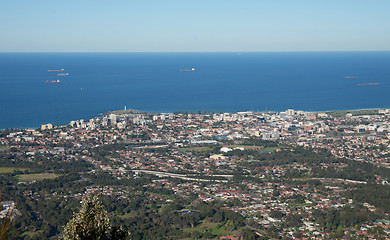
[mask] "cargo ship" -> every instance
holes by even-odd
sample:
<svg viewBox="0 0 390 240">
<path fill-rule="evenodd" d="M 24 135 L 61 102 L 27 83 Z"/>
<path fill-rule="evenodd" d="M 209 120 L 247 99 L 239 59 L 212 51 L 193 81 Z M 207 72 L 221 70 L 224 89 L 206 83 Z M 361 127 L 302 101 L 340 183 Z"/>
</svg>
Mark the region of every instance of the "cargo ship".
<svg viewBox="0 0 390 240">
<path fill-rule="evenodd" d="M 65 70 L 63 69 L 57 69 L 53 70 L 48 70 L 48 72 L 61 72 Z"/>
<path fill-rule="evenodd" d="M 192 69 L 180 69 L 180 71 L 195 71 L 195 68 L 190 68 Z"/>
<path fill-rule="evenodd" d="M 58 83 L 62 82 L 58 79 L 56 80 L 48 80 L 44 82 L 46 83 Z"/>
<path fill-rule="evenodd" d="M 361 83 L 359 84 L 355 84 L 358 86 L 365 86 L 376 85 L 380 85 L 380 83 Z"/>
<path fill-rule="evenodd" d="M 66 73 L 58 73 L 57 76 L 68 76 L 70 74 Z"/>
</svg>

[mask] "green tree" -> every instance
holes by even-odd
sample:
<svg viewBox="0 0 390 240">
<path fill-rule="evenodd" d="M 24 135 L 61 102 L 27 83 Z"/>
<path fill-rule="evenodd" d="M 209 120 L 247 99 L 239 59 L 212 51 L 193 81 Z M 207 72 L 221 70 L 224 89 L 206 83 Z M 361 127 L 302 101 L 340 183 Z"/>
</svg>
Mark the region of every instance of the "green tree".
<svg viewBox="0 0 390 240">
<path fill-rule="evenodd" d="M 8 212 L 5 217 L 3 217 L 1 222 L 0 223 L 0 240 L 5 240 L 9 238 L 9 231 L 11 227 L 12 223 L 12 215 L 11 217 L 12 211 L 8 211 Z"/>
<path fill-rule="evenodd" d="M 88 196 L 88 197 L 83 198 L 82 205 L 78 213 L 74 214 L 74 216 L 66 225 L 62 234 L 63 239 L 68 240 L 102 240 L 109 239 L 110 227 L 110 220 L 108 217 L 107 213 L 103 208 L 97 197 Z"/>
<path fill-rule="evenodd" d="M 12 224 L 13 217 L 15 217 L 14 212 L 14 210 L 10 208 L 8 208 L 8 210 L 6 214 L 2 219 L 0 222 L 0 240 L 4 240 L 9 239 L 10 231 Z M 0 200 L 1 202 L 1 197 L 2 195 L 0 191 L 0 193 Z M 1 208 L 0 209 L 4 208 L 2 207 L 4 206 L 0 205 Z"/>
</svg>

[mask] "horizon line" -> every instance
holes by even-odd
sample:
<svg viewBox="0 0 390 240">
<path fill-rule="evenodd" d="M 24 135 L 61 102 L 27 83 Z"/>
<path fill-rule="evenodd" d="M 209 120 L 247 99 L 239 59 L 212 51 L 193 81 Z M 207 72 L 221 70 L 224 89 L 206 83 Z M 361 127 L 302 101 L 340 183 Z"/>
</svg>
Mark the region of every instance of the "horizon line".
<svg viewBox="0 0 390 240">
<path fill-rule="evenodd" d="M 339 52 L 390 52 L 390 50 L 288 50 L 284 51 L 280 50 L 276 50 L 274 51 L 0 51 L 0 53 L 287 53 L 285 52 L 294 53 L 318 53 Z"/>
</svg>

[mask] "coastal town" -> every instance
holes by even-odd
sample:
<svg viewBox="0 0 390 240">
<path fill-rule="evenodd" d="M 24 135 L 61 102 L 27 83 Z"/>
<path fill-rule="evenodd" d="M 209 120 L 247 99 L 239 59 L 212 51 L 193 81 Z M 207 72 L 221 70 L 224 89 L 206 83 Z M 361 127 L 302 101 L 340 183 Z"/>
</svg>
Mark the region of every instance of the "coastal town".
<svg viewBox="0 0 390 240">
<path fill-rule="evenodd" d="M 72 199 L 80 200 L 84 195 L 93 194 L 120 199 L 130 199 L 134 196 L 151 199 L 157 212 L 178 199 L 187 199 L 191 203 L 175 210 L 176 216 L 198 212 L 196 206 L 202 204 L 233 212 L 243 218 L 244 223 L 240 225 L 231 220 L 218 220 L 217 211 L 185 227 L 177 227 L 189 236 L 179 239 L 253 239 L 302 239 L 390 239 L 390 109 L 379 109 L 354 111 L 308 112 L 289 109 L 283 112 L 192 113 L 188 112 L 166 113 L 148 113 L 132 110 L 114 111 L 92 119 L 72 121 L 64 126 L 43 125 L 38 129 L 5 129 L 0 136 L 0 174 L 5 184 L 1 190 L 1 219 L 11 212 L 14 220 L 26 216 L 26 211 L 32 211 L 31 218 L 44 219 L 44 213 L 32 208 L 49 199 L 59 199 L 63 203 Z M 95 183 L 58 191 L 49 183 L 42 187 L 46 181 L 54 181 L 72 175 L 78 183 L 88 180 Z M 112 181 L 139 181 L 146 192 L 134 187 L 118 184 L 97 184 L 98 180 L 91 180 L 95 176 L 111 176 Z M 39 231 L 18 223 L 30 236 Z M 51 226 L 50 234 L 54 236 L 60 232 L 62 226 Z M 17 199 L 27 199 L 33 204 L 23 208 Z M 116 211 L 122 219 L 128 219 L 135 210 L 127 215 Z M 69 174 L 65 166 L 78 169 Z M 140 239 L 130 233 L 130 239 Z M 141 181 L 144 177 L 151 181 Z M 243 228 L 251 233 L 243 233 Z"/>
</svg>

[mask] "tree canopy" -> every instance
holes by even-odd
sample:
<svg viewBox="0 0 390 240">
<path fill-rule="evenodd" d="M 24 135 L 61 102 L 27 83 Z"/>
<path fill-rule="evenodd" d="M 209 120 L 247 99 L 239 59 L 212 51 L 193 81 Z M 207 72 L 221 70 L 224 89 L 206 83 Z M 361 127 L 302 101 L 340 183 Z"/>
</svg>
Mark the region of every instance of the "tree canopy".
<svg viewBox="0 0 390 240">
<path fill-rule="evenodd" d="M 110 220 L 107 213 L 103 208 L 101 204 L 96 196 L 89 196 L 83 198 L 81 207 L 78 213 L 74 214 L 74 216 L 66 225 L 63 232 L 62 236 L 64 240 L 86 240 L 91 239 L 100 240 L 109 239 L 110 227 Z"/>
</svg>

